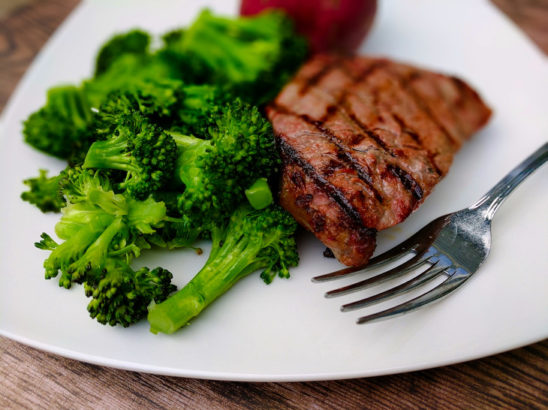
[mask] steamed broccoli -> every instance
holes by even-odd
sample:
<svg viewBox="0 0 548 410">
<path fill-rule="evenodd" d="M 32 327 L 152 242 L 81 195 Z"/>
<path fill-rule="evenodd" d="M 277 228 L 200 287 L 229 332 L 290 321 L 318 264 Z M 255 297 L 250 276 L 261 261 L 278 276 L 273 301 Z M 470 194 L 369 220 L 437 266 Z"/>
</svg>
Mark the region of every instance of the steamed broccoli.
<svg viewBox="0 0 548 410">
<path fill-rule="evenodd" d="M 149 308 L 148 318 L 152 332 L 173 333 L 187 323 L 217 298 L 226 292 L 239 280 L 255 271 L 262 270 L 261 276 L 268 284 L 277 274 L 281 277 L 289 277 L 289 267 L 298 265 L 298 255 L 294 236 L 297 226 L 296 221 L 279 206 L 273 205 L 263 210 L 255 210 L 248 206 L 242 206 L 233 213 L 228 224 L 224 229 L 217 227 L 212 229 L 212 247 L 210 255 L 205 265 L 187 285 L 165 301 L 159 304 L 152 304 Z"/>
<path fill-rule="evenodd" d="M 115 91 L 123 90 L 145 81 L 161 79 L 180 79 L 181 77 L 179 72 L 162 59 L 157 58 L 152 55 L 124 54 L 114 60 L 107 70 L 98 76 L 84 81 L 82 85 L 82 89 L 92 107 L 99 108 L 110 94 Z"/>
<path fill-rule="evenodd" d="M 147 237 L 147 240 L 153 245 L 163 248 L 171 249 L 184 247 L 185 248 L 194 248 L 197 252 L 201 252 L 201 248 L 196 248 L 194 245 L 198 238 L 208 235 L 208 229 L 189 217 L 183 219 L 179 207 L 179 203 L 180 191 L 157 191 L 153 196 L 156 201 L 160 201 L 165 204 L 167 217 L 165 219 L 165 223 L 152 235 Z"/>
<path fill-rule="evenodd" d="M 166 217 L 165 205 L 150 198 L 140 201 L 112 191 L 108 180 L 96 172 L 76 169 L 67 170 L 67 186 L 64 190 L 69 203 L 62 209 L 63 215 L 55 228 L 56 234 L 64 242 L 58 243 L 47 234 L 43 232 L 41 241 L 35 244 L 37 248 L 52 251 L 44 263 L 46 280 L 57 277 L 60 271 L 59 286 L 70 288 L 73 283 L 83 283 L 87 294 L 93 298 L 88 307 L 91 315 L 101 323 L 128 325 L 144 317 L 148 303 L 153 300 L 159 302 L 165 299 L 175 288 L 171 283 L 171 273 L 160 268 L 150 271 L 145 268 L 135 271 L 130 268 L 128 264 L 133 258 L 139 256 L 141 251 L 150 247 L 146 237 L 154 234 L 156 229 L 161 227 Z"/>
<path fill-rule="evenodd" d="M 179 133 L 197 136 L 201 138 L 206 138 L 210 127 L 215 126 L 215 118 L 223 109 L 225 105 L 234 99 L 232 95 L 217 86 L 211 85 L 185 85 L 182 90 L 183 95 L 180 101 L 180 105 L 172 117 L 169 127 L 170 129 Z"/>
<path fill-rule="evenodd" d="M 271 125 L 254 106 L 236 100 L 231 104 L 227 104 L 215 118 L 215 126 L 209 127 L 208 140 L 172 132 L 170 133 L 181 151 L 178 161 L 176 175 L 182 182 L 185 188 L 179 199 L 179 208 L 184 218 L 190 218 L 202 225 L 207 225 L 209 221 L 223 221 L 244 198 L 244 191 L 259 177 L 271 177 L 279 168 L 280 160 L 277 154 Z"/>
<path fill-rule="evenodd" d="M 84 168 L 107 169 L 123 171 L 125 175 L 124 180 L 119 184 L 119 188 L 125 190 L 136 199 L 143 199 L 164 186 L 172 177 L 177 156 L 177 149 L 173 139 L 160 128 L 147 122 L 141 115 L 130 113 L 125 120 L 118 125 L 107 139 L 94 142 L 87 152 L 83 166 Z"/>
<path fill-rule="evenodd" d="M 123 88 L 108 95 L 97 113 L 96 130 L 99 136 L 112 131 L 115 126 L 126 121 L 130 113 L 138 113 L 151 122 L 163 128 L 194 135 L 200 135 L 206 133 L 208 128 L 213 124 L 212 119 L 222 106 L 233 99 L 230 95 L 223 91 L 218 87 L 210 85 L 185 85 L 181 80 L 167 79 L 147 79 L 127 85 Z"/>
<path fill-rule="evenodd" d="M 179 80 L 160 78 L 162 79 L 146 79 L 138 81 L 108 95 L 108 96 L 100 108 L 98 116 L 100 121 L 109 121 L 115 123 L 120 120 L 120 115 L 126 115 L 131 112 L 138 112 L 152 121 L 157 124 L 168 126 L 176 115 L 184 99 L 183 82 Z"/>
<path fill-rule="evenodd" d="M 268 10 L 256 16 L 231 18 L 213 15 L 209 10 L 204 10 L 185 32 L 176 32 L 166 38 L 166 49 L 179 54 L 191 57 L 195 61 L 202 62 L 201 70 L 208 73 L 207 82 L 224 85 L 235 91 L 236 95 L 256 104 L 262 104 L 268 102 L 290 78 L 307 56 L 307 42 L 295 33 L 292 22 L 285 14 L 276 10 Z"/>
<path fill-rule="evenodd" d="M 29 190 L 22 193 L 21 195 L 21 199 L 35 205 L 43 212 L 59 212 L 61 208 L 65 206 L 65 200 L 62 192 L 63 184 L 66 178 L 64 171 L 57 175 L 51 177 L 47 177 L 48 171 L 40 168 L 38 177 L 30 178 L 23 181 L 24 184 L 28 186 Z"/>
<path fill-rule="evenodd" d="M 166 209 L 164 204 L 149 198 L 142 202 L 112 191 L 109 182 L 99 174 L 83 170 L 71 170 L 65 193 L 69 202 L 62 210 L 63 215 L 55 227 L 56 235 L 65 242 L 59 244 L 46 234 L 42 234 L 42 241 L 35 244 L 38 248 L 52 251 L 44 263 L 45 277 L 49 279 L 57 276 L 61 272 L 59 286 L 70 288 L 72 283 L 84 283 L 90 274 L 102 272 L 110 258 L 115 257 L 128 260 L 139 255 L 141 250 L 151 247 L 145 236 L 155 232 L 155 228 L 161 226 L 166 216 Z"/>
<path fill-rule="evenodd" d="M 149 318 L 153 331 L 171 333 L 187 322 L 241 278 L 258 269 L 267 284 L 276 275 L 288 277 L 288 268 L 298 263 L 294 234 L 297 222 L 273 202 L 270 186 L 281 164 L 276 148 L 272 128 L 258 107 L 270 101 L 303 61 L 307 53 L 305 41 L 294 33 L 290 20 L 280 12 L 268 11 L 257 16 L 229 18 L 214 16 L 206 9 L 188 29 L 177 29 L 165 35 L 159 49 L 154 49 L 149 33 L 134 30 L 115 36 L 103 46 L 97 56 L 94 75 L 77 86 L 56 87 L 49 91 L 46 105 L 28 118 L 24 126 L 25 139 L 31 145 L 49 154 L 68 160 L 69 166 L 60 176 L 48 178 L 45 171 L 25 182 L 31 189 L 21 197 L 45 210 L 61 209 L 62 215 L 55 227 L 57 241 L 44 232 L 36 247 L 50 252 L 44 263 L 46 279 L 58 277 L 60 287 L 82 284 L 90 300 L 87 311 L 102 324 L 127 326 L 142 318 L 150 305 Z M 154 246 L 170 248 L 195 246 L 197 239 L 213 239 L 213 248 L 206 265 L 182 291 L 166 300 L 174 289 L 171 273 L 163 269 L 133 269 L 130 264 L 144 250 Z"/>
<path fill-rule="evenodd" d="M 171 283 L 172 273 L 162 268 L 156 268 L 152 270 L 144 268 L 135 271 L 123 260 L 110 258 L 100 275 L 89 275 L 84 285 L 86 296 L 92 298 L 87 307 L 91 317 L 96 319 L 99 323 L 113 325 L 119 324 L 126 327 L 146 317 L 147 307 L 152 301 L 159 303 L 165 300 L 170 294 L 176 290 L 176 286 Z"/>
<path fill-rule="evenodd" d="M 66 159 L 73 163 L 78 163 L 93 140 L 93 134 L 88 128 L 93 119 L 93 114 L 87 98 L 81 90 L 74 86 L 61 86 L 52 88 L 48 92 L 46 105 L 30 115 L 24 123 L 23 131 L 25 142 L 37 149 L 55 157 Z"/>
<path fill-rule="evenodd" d="M 148 54 L 150 42 L 150 35 L 142 30 L 135 29 L 125 33 L 119 34 L 114 36 L 102 46 L 96 57 L 95 72 L 95 77 L 101 75 L 111 67 L 114 61 L 124 55 L 130 54 L 137 55 L 144 55 Z"/>
</svg>

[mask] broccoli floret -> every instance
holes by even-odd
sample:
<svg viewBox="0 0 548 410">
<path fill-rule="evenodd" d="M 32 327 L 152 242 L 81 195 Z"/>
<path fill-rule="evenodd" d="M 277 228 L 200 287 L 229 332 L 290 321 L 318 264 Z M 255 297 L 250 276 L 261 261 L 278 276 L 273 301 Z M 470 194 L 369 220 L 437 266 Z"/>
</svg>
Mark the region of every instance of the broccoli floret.
<svg viewBox="0 0 548 410">
<path fill-rule="evenodd" d="M 60 209 L 65 206 L 65 200 L 62 191 L 64 183 L 66 179 L 65 171 L 63 171 L 59 174 L 52 177 L 47 177 L 48 171 L 40 168 L 38 177 L 30 178 L 23 181 L 23 183 L 30 189 L 21 194 L 21 199 L 35 205 L 43 212 L 60 212 Z"/>
<path fill-rule="evenodd" d="M 30 115 L 24 123 L 23 133 L 26 142 L 35 148 L 47 154 L 63 159 L 67 159 L 72 163 L 77 163 L 81 158 L 81 153 L 86 151 L 94 138 L 93 134 L 88 127 L 93 119 L 93 113 L 86 97 L 80 89 L 74 86 L 61 86 L 52 88 L 48 92 L 46 105 Z"/>
<path fill-rule="evenodd" d="M 96 58 L 95 76 L 99 76 L 110 68 L 114 61 L 126 54 L 143 55 L 147 55 L 150 42 L 150 35 L 144 31 L 136 29 L 122 34 L 115 35 L 107 42 L 102 46 Z"/>
<path fill-rule="evenodd" d="M 289 268 L 298 264 L 298 256 L 294 234 L 298 225 L 294 219 L 279 206 L 273 205 L 262 210 L 255 210 L 248 206 L 242 206 L 233 213 L 226 228 L 214 228 L 212 237 L 213 241 L 210 255 L 205 265 L 187 285 L 164 302 L 150 305 L 148 316 L 152 332 L 172 333 L 186 324 L 216 299 L 227 291 L 239 280 L 255 271 L 262 270 L 261 276 L 266 283 L 270 283 L 274 276 L 289 277 Z"/>
<path fill-rule="evenodd" d="M 181 134 L 193 135 L 203 138 L 207 135 L 210 127 L 215 126 L 215 119 L 224 108 L 225 105 L 234 99 L 232 95 L 219 87 L 211 85 L 186 85 L 182 90 L 183 94 L 178 109 L 174 114 L 169 128 Z"/>
<path fill-rule="evenodd" d="M 231 18 L 213 15 L 209 10 L 204 10 L 187 30 L 173 34 L 165 39 L 167 49 L 201 63 L 201 69 L 208 74 L 208 82 L 227 86 L 235 90 L 238 96 L 256 104 L 268 102 L 288 80 L 307 56 L 307 43 L 303 38 L 295 33 L 292 22 L 285 14 L 276 10 L 268 10 L 255 16 Z"/>
<path fill-rule="evenodd" d="M 94 198 L 93 202 L 96 203 L 97 199 L 105 196 L 97 194 L 97 192 L 108 192 L 113 191 L 111 182 L 105 171 L 98 172 L 80 167 L 70 167 L 64 170 L 65 176 L 65 182 L 63 188 L 63 192 L 69 203 L 74 204 L 88 201 L 92 197 Z M 120 196 L 108 195 L 109 201 L 115 198 L 123 198 Z"/>
<path fill-rule="evenodd" d="M 166 217 L 165 205 L 150 198 L 140 201 L 112 191 L 105 179 L 92 172 L 73 170 L 65 189 L 68 205 L 62 209 L 63 215 L 55 227 L 56 235 L 65 242 L 58 244 L 47 234 L 42 234 L 42 241 L 35 244 L 38 248 L 52 251 L 44 263 L 46 279 L 54 278 L 61 272 L 59 285 L 68 289 L 74 282 L 83 283 L 90 274 L 100 274 L 112 257 L 128 260 L 139 255 L 141 250 L 149 248 L 150 244 L 146 240 L 146 236 L 154 234 L 157 227 L 161 227 Z"/>
<path fill-rule="evenodd" d="M 87 296 L 93 297 L 87 308 L 91 316 L 104 324 L 128 326 L 146 315 L 146 306 L 153 300 L 158 303 L 164 300 L 176 287 L 171 284 L 172 274 L 160 267 L 151 271 L 145 267 L 135 271 L 128 265 L 132 258 L 139 256 L 141 250 L 150 247 L 146 237 L 155 234 L 155 229 L 161 227 L 166 217 L 166 209 L 163 202 L 158 202 L 150 197 L 141 202 L 123 194 L 116 194 L 110 189 L 109 180 L 96 172 L 76 168 L 67 170 L 67 185 L 65 189 L 68 205 L 62 209 L 63 216 L 55 228 L 57 236 L 64 242 L 58 243 L 45 233 L 42 234 L 42 240 L 35 244 L 39 249 L 52 251 L 44 263 L 46 280 L 55 277 L 61 272 L 58 285 L 69 289 L 73 283 L 83 283 Z"/>
<path fill-rule="evenodd" d="M 59 286 L 69 289 L 74 281 L 72 273 L 68 270 L 69 266 L 80 258 L 88 247 L 97 239 L 100 234 L 100 230 L 95 230 L 88 228 L 82 227 L 71 239 L 60 244 L 54 241 L 50 236 L 45 233 L 41 235 L 42 240 L 34 244 L 36 247 L 43 250 L 50 250 L 52 254 L 44 261 L 45 275 L 46 280 L 56 277 L 61 270 L 61 275 L 59 279 Z"/>
<path fill-rule="evenodd" d="M 138 113 L 152 122 L 163 127 L 169 127 L 178 116 L 178 112 L 184 99 L 183 84 L 180 80 L 164 79 L 144 80 L 128 85 L 124 88 L 113 92 L 109 94 L 99 109 L 96 124 L 99 137 L 103 134 L 112 132 L 116 126 L 131 119 L 132 113 Z"/>
<path fill-rule="evenodd" d="M 145 80 L 137 82 L 110 94 L 101 106 L 97 114 L 96 129 L 99 138 L 103 135 L 112 132 L 116 125 L 127 122 L 133 112 L 139 113 L 149 121 L 166 129 L 171 129 L 185 134 L 198 135 L 206 133 L 208 128 L 213 124 L 212 119 L 222 106 L 233 99 L 231 95 L 212 85 L 185 85 L 181 80 L 165 79 Z"/>
<path fill-rule="evenodd" d="M 144 199 L 161 188 L 172 178 L 177 156 L 177 148 L 173 139 L 160 128 L 147 122 L 139 115 L 134 115 L 124 123 L 119 124 L 107 139 L 94 142 L 88 150 L 83 166 L 85 168 L 118 170 L 125 172 L 125 179 L 119 184 L 119 188 L 126 191 L 136 199 Z"/>
<path fill-rule="evenodd" d="M 279 168 L 280 160 L 276 151 L 272 128 L 270 124 L 255 107 L 237 100 L 230 104 L 226 105 L 215 118 L 215 126 L 210 127 L 207 136 L 211 139 L 204 139 L 172 132 L 170 132 L 181 152 L 178 159 L 176 175 L 184 185 L 184 191 L 179 199 L 179 209 L 184 218 L 191 218 L 200 225 L 206 225 L 210 222 L 220 222 L 232 212 L 244 198 L 244 192 L 259 176 L 271 178 Z"/>
<path fill-rule="evenodd" d="M 109 95 L 96 115 L 95 130 L 98 140 L 89 149 L 84 162 L 84 168 L 112 169 L 125 172 L 126 176 L 118 188 L 128 190 L 135 198 L 142 199 L 165 187 L 166 183 L 173 179 L 176 161 L 178 154 L 174 140 L 163 132 L 162 128 L 174 130 L 177 135 L 182 133 L 210 137 L 209 133 L 211 126 L 216 125 L 215 118 L 229 98 L 216 87 L 208 85 L 197 85 L 183 86 L 182 82 L 175 80 L 146 80 Z"/>
<path fill-rule="evenodd" d="M 83 82 L 83 91 L 92 107 L 99 109 L 106 99 L 112 92 L 120 90 L 125 90 L 144 81 L 152 81 L 160 79 L 180 79 L 180 73 L 174 68 L 169 65 L 168 62 L 153 55 L 124 54 L 112 62 L 108 69 L 99 76 Z"/>
<path fill-rule="evenodd" d="M 127 327 L 145 317 L 147 313 L 147 307 L 152 301 L 159 303 L 165 300 L 170 294 L 176 290 L 176 286 L 171 284 L 172 274 L 163 268 L 158 268 L 151 270 L 144 268 L 135 271 L 124 261 L 117 259 L 110 259 L 100 275 L 89 275 L 84 285 L 86 296 L 92 298 L 87 307 L 91 317 L 96 319 L 100 323 L 113 326 L 118 324 Z"/>
</svg>

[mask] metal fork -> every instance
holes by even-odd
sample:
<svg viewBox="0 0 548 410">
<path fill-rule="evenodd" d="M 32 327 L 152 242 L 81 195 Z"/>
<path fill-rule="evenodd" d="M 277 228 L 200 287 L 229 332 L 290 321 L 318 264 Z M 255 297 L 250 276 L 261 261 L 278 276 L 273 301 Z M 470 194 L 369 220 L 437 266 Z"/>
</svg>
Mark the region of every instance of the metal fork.
<svg viewBox="0 0 548 410">
<path fill-rule="evenodd" d="M 391 317 L 411 311 L 442 298 L 455 290 L 474 274 L 487 257 L 491 247 L 491 220 L 506 197 L 529 175 L 548 160 L 548 141 L 523 161 L 474 204 L 465 209 L 439 217 L 428 224 L 408 239 L 386 252 L 371 259 L 369 263 L 365 266 L 347 268 L 313 278 L 314 283 L 337 279 L 361 272 L 371 270 L 407 257 L 405 261 L 394 267 L 376 275 L 347 286 L 327 292 L 325 297 L 332 297 L 346 294 L 399 277 L 410 272 L 427 268 L 403 283 L 369 297 L 342 306 L 341 311 L 348 311 L 363 308 L 413 290 L 441 276 L 446 277 L 439 285 L 409 300 L 387 309 L 361 317 L 357 320 L 358 324 Z"/>
</svg>

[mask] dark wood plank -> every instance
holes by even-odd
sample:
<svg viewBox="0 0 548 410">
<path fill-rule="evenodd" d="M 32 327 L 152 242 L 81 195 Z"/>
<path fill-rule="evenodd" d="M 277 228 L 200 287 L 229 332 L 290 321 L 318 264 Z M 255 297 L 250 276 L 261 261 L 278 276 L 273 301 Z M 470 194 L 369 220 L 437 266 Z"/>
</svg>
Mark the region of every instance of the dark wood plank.
<svg viewBox="0 0 548 410">
<path fill-rule="evenodd" d="M 460 408 L 548 408 L 548 341 L 481 360 L 419 372 L 363 379 L 298 383 L 245 383 L 177 378 L 110 369 L 79 362 L 36 350 L 7 339 L 0 339 L 0 407 L 20 407 L 77 408 L 98 407 L 127 408 L 131 407 L 168 408 L 183 406 L 194 408 L 289 408 L 293 409 L 326 408 L 343 408 L 348 409 L 410 407 L 455 409 Z"/>
<path fill-rule="evenodd" d="M 405 374 L 353 380 L 293 383 L 251 383 L 212 381 L 160 376 L 105 368 L 68 359 L 34 349 L 6 339 L 0 339 L 0 407 L 63 408 L 128 408 L 132 407 L 161 408 L 183 407 L 216 409 L 259 408 L 288 408 L 292 409 L 333 408 L 357 409 L 362 408 L 392 408 L 399 407 L 456 409 L 463 408 L 548 408 L 548 341 L 488 358 L 441 368 Z"/>
<path fill-rule="evenodd" d="M 543 52 L 548 55 L 548 0 L 490 0 L 497 6 L 532 39 Z"/>
<path fill-rule="evenodd" d="M 28 347 L 5 338 L 0 338 L 0 408 L 170 408 L 181 407 L 214 409 L 269 408 L 309 409 L 319 408 L 348 409 L 405 407 L 410 408 L 548 408 L 548 341 L 484 359 L 447 367 L 412 373 L 364 379 L 302 383 L 241 383 L 199 380 L 159 376 L 100 367 L 64 358 Z M 17 0 L 17 7 L 6 16 L 0 16 L 0 111 L 34 57 L 55 29 L 75 6 L 79 0 Z M 493 0 L 548 53 L 548 0 Z M 10 10 L 2 4 L 2 10 Z"/>
<path fill-rule="evenodd" d="M 18 82 L 40 49 L 55 30 L 79 2 L 79 0 L 50 0 L 44 1 L 26 0 L 26 3 L 16 2 L 17 7 L 0 19 L 0 113 Z M 5 3 L 11 0 L 0 0 Z"/>
</svg>

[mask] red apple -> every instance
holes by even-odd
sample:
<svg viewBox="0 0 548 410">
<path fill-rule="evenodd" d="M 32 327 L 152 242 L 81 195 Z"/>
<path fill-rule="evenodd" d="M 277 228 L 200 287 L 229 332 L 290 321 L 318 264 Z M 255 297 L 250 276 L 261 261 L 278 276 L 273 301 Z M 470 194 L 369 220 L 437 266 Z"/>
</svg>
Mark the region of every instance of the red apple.
<svg viewBox="0 0 548 410">
<path fill-rule="evenodd" d="M 241 15 L 252 15 L 258 13 L 267 8 L 275 8 L 282 9 L 294 19 L 298 31 L 309 39 L 312 52 L 335 51 L 349 53 L 355 52 L 366 36 L 373 22 L 377 7 L 377 0 L 242 0 L 240 11 Z"/>
</svg>

